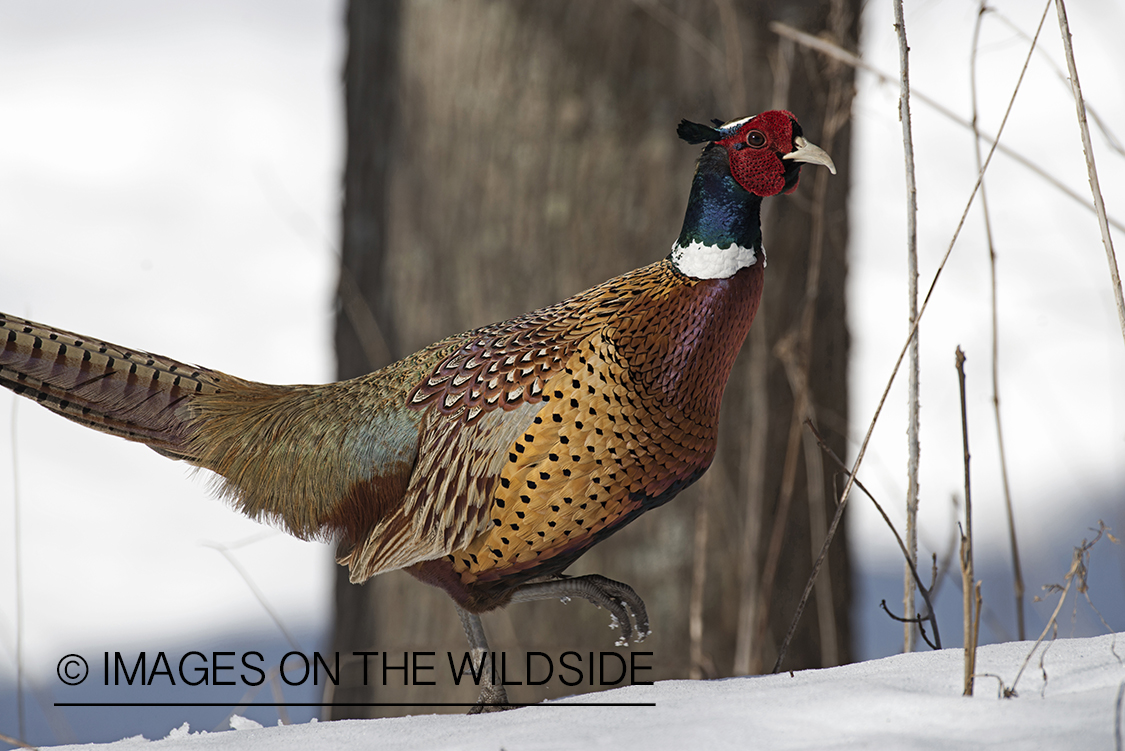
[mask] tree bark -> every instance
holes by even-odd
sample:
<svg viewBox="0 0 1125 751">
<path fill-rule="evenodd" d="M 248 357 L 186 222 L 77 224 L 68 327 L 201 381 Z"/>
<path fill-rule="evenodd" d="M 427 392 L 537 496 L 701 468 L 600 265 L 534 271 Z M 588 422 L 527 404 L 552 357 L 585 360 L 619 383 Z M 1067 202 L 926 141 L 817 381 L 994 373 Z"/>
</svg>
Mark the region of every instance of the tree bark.
<svg viewBox="0 0 1125 751">
<path fill-rule="evenodd" d="M 426 3 L 352 3 L 348 16 L 349 51 L 345 75 L 348 135 L 338 345 L 340 378 L 356 376 L 448 335 L 548 304 L 667 254 L 680 228 L 698 150 L 675 137 L 678 119 L 734 119 L 781 104 L 798 115 L 807 137 L 830 151 L 841 174 L 823 188 L 824 241 L 808 356 L 809 403 L 837 453 L 845 454 L 848 341 L 844 303 L 851 74 L 791 47 L 783 56 L 767 22 L 777 19 L 817 34 L 831 23 L 841 44 L 855 49 L 858 0 L 809 0 L 779 4 L 574 0 L 564 3 L 440 0 Z M 632 584 L 648 605 L 654 634 L 630 650 L 652 652 L 648 680 L 687 677 L 693 666 L 688 617 L 694 581 L 697 588 L 695 674 L 732 675 L 741 599 L 757 597 L 793 418 L 794 393 L 775 346 L 802 318 L 816 203 L 815 170 L 807 168 L 797 193 L 767 200 L 765 240 L 770 262 L 755 346 L 745 345 L 727 387 L 718 456 L 705 480 L 586 554 L 568 573 L 597 572 Z M 471 702 L 477 689 L 451 686 L 444 654 L 467 649 L 453 605 L 444 594 L 396 571 L 355 587 L 338 571 L 335 651 L 388 651 L 399 665 L 404 651 L 436 652 L 436 687 L 403 687 L 402 671 L 391 671 L 388 685 L 341 686 L 332 694 L 336 702 Z M 582 602 L 517 604 L 484 617 L 492 648 L 521 662 L 526 652 L 619 652 L 607 613 Z M 765 631 L 744 649 L 752 666 L 771 665 L 811 567 L 810 511 L 806 465 L 800 454 Z M 839 535 L 828 564 L 830 613 L 823 619 L 814 600 L 806 613 L 784 667 L 805 668 L 849 659 L 849 574 L 845 536 Z M 525 702 L 596 689 L 552 683 L 509 688 L 512 701 Z M 812 472 L 816 513 L 833 514 L 833 477 Z M 409 713 L 412 708 L 334 708 L 336 718 Z M 760 474 L 747 471 L 754 424 L 758 426 Z M 828 109 L 838 111 L 831 142 L 822 142 Z M 747 493 L 759 482 L 761 501 L 748 512 Z"/>
</svg>

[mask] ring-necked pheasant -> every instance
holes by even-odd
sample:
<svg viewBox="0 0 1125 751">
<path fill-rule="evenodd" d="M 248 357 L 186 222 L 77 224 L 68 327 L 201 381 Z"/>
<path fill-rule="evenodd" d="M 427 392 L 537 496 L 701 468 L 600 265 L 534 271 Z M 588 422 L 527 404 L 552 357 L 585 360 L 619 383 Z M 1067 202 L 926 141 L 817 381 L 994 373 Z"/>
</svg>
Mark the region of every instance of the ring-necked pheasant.
<svg viewBox="0 0 1125 751">
<path fill-rule="evenodd" d="M 541 310 L 445 339 L 378 371 L 356 379 L 325 385 L 274 386 L 253 382 L 0 314 L 0 384 L 86 426 L 146 444 L 166 456 L 206 468 L 223 477 L 223 493 L 249 516 L 274 520 L 299 537 L 332 536 L 340 541 L 340 562 L 349 566 L 353 583 L 399 567 L 446 591 L 456 603 L 473 648 L 487 652 L 478 614 L 517 601 L 578 595 L 611 609 L 628 637 L 649 629 L 643 603 L 628 586 L 597 576 L 565 578 L 561 572 L 582 553 L 651 508 L 664 504 L 702 475 L 714 457 L 721 400 L 728 375 L 761 299 L 764 265 L 759 216 L 761 198 L 794 190 L 804 161 L 835 168 L 827 154 L 804 139 L 795 117 L 786 111 L 772 111 L 713 127 L 682 121 L 677 133 L 691 144 L 706 143 L 694 178 L 682 231 L 669 256 Z M 503 687 L 485 687 L 482 704 L 505 703 Z"/>
</svg>

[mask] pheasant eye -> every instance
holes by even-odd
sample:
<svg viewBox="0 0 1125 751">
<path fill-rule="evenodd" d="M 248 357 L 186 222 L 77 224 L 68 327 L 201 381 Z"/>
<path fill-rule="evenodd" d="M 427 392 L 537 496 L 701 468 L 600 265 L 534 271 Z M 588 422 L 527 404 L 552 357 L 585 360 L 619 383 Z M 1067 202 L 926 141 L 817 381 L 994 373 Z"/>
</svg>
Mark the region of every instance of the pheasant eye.
<svg viewBox="0 0 1125 751">
<path fill-rule="evenodd" d="M 754 130 L 747 135 L 746 140 L 747 145 L 755 149 L 759 149 L 766 145 L 766 139 L 762 132 Z"/>
</svg>

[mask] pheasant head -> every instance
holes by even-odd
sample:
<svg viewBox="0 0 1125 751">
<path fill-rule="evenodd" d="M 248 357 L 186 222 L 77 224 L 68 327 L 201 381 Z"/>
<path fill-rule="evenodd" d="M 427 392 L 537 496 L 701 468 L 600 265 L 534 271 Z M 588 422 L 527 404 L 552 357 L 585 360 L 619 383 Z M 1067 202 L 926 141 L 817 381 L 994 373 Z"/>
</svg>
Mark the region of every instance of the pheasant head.
<svg viewBox="0 0 1125 751">
<path fill-rule="evenodd" d="M 802 163 L 825 165 L 835 175 L 835 167 L 827 153 L 804 138 L 800 125 L 790 112 L 776 110 L 725 123 L 716 122 L 710 126 L 683 120 L 677 129 L 680 138 L 692 144 L 706 143 L 693 183 L 682 232 L 672 250 L 672 261 L 681 272 L 696 278 L 726 278 L 757 261 L 761 250 L 760 207 L 762 198 L 796 190 Z"/>
</svg>

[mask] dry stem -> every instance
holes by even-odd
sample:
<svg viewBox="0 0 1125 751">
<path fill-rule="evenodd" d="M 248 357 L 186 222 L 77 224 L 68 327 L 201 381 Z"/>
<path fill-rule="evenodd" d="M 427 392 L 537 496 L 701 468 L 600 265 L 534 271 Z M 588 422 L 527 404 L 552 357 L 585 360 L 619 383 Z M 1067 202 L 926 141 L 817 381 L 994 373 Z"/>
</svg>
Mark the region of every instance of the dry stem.
<svg viewBox="0 0 1125 751">
<path fill-rule="evenodd" d="M 912 564 L 905 544 L 891 520 L 879 503 L 858 478 L 855 484 L 872 502 L 894 536 L 912 573 L 917 588 L 928 608 L 928 613 L 923 616 L 917 616 L 913 622 L 927 621 L 931 623 L 935 637 L 933 649 L 941 649 L 941 642 L 935 612 L 932 602 L 933 581 L 929 589 L 922 583 L 916 567 Z M 824 441 L 815 427 L 810 421 L 806 421 L 806 425 L 811 431 L 820 447 L 839 467 L 846 475 L 850 474 L 846 465 L 839 457 Z M 935 572 L 934 581 L 939 580 Z M 898 620 L 904 619 L 891 615 Z"/>
<path fill-rule="evenodd" d="M 937 632 L 937 618 L 934 614 L 934 606 L 930 603 L 928 590 L 923 586 L 918 576 L 918 570 L 910 561 L 906 546 L 891 522 L 875 499 L 847 468 L 843 461 L 825 444 L 814 426 L 809 422 L 805 422 L 809 427 L 823 450 L 843 468 L 848 477 L 845 493 L 855 482 L 873 502 L 894 534 L 894 539 L 898 541 L 903 555 L 906 555 L 907 561 L 914 578 L 929 610 L 929 616 L 915 616 L 910 619 L 910 623 L 920 623 L 927 618 L 934 627 L 934 649 L 939 649 L 942 644 L 942 639 Z M 809 575 L 809 581 L 805 583 L 801 598 L 789 626 L 789 630 L 785 634 L 785 638 L 781 645 L 781 649 L 777 651 L 777 659 L 771 672 L 776 672 L 781 669 L 781 664 L 784 659 L 794 632 L 804 610 L 804 605 L 808 603 L 810 593 L 820 571 L 821 564 L 828 556 L 828 550 L 832 542 L 832 537 L 836 537 L 836 530 L 847 506 L 848 495 L 840 496 L 839 504 L 836 508 L 836 514 L 832 519 L 832 523 L 825 538 L 816 562 L 812 566 L 812 571 Z M 906 621 L 906 619 L 892 615 L 890 616 L 901 621 Z"/>
<path fill-rule="evenodd" d="M 1055 0 L 1064 50 L 1066 56 L 1075 103 L 1091 190 L 1107 259 L 1123 339 L 1125 339 L 1125 301 L 1105 208 L 1099 184 L 1086 115 L 1086 109 L 1080 86 L 1067 18 L 1063 0 Z"/>
<path fill-rule="evenodd" d="M 955 362 L 958 375 L 963 439 L 963 453 L 965 488 L 965 530 L 961 539 L 961 563 L 963 598 L 964 690 L 962 695 L 969 696 L 973 695 L 973 681 L 975 658 L 976 633 L 974 623 L 979 627 L 979 611 L 974 615 L 974 606 L 973 593 L 975 587 L 979 601 L 979 584 L 975 584 L 973 558 L 972 509 L 970 472 L 970 456 L 968 436 L 966 395 L 964 367 L 965 355 L 958 345 L 955 354 Z"/>
<path fill-rule="evenodd" d="M 1105 534 L 1112 541 L 1117 542 L 1103 522 L 1099 522 L 1099 527 L 1094 538 L 1089 541 L 1084 539 L 1081 545 L 1074 548 L 1071 565 L 1065 576 L 1066 586 L 1055 585 L 1050 588 L 1060 592 L 1059 600 L 1051 616 L 1048 620 L 1042 632 L 1025 658 L 1010 688 L 1003 688 L 1004 697 L 1017 696 L 1017 683 L 1041 643 L 1052 628 L 1057 629 L 1057 619 L 1072 584 L 1077 580 L 1078 591 L 1085 591 L 1087 587 L 1088 568 L 1087 563 L 1089 552 Z"/>
<path fill-rule="evenodd" d="M 906 503 L 906 539 L 910 566 L 916 565 L 917 552 L 918 479 L 920 452 L 919 429 L 919 358 L 918 305 L 917 224 L 917 204 L 914 157 L 910 112 L 909 55 L 902 0 L 894 0 L 895 26 L 899 43 L 900 79 L 899 117 L 903 133 L 907 207 L 907 264 L 910 341 L 908 400 L 908 483 Z M 915 615 L 914 583 L 909 566 L 904 575 L 904 618 L 910 621 Z M 914 651 L 915 631 L 909 622 L 904 625 L 904 652 Z"/>
<path fill-rule="evenodd" d="M 991 292 L 991 344 L 993 406 L 999 455 L 999 461 L 1008 525 L 1010 545 L 1013 564 L 1013 583 L 1017 620 L 1018 639 L 1022 641 L 1026 639 L 1024 604 L 1025 590 L 1016 532 L 1001 419 L 999 389 L 997 263 L 985 183 L 982 178 L 980 193 L 989 257 Z M 989 10 L 982 0 L 974 28 L 970 64 L 970 82 L 972 105 L 972 121 L 974 150 L 978 174 L 983 166 L 980 143 L 981 139 L 978 124 L 978 102 L 976 84 L 976 63 L 980 30 L 984 16 Z"/>
</svg>

